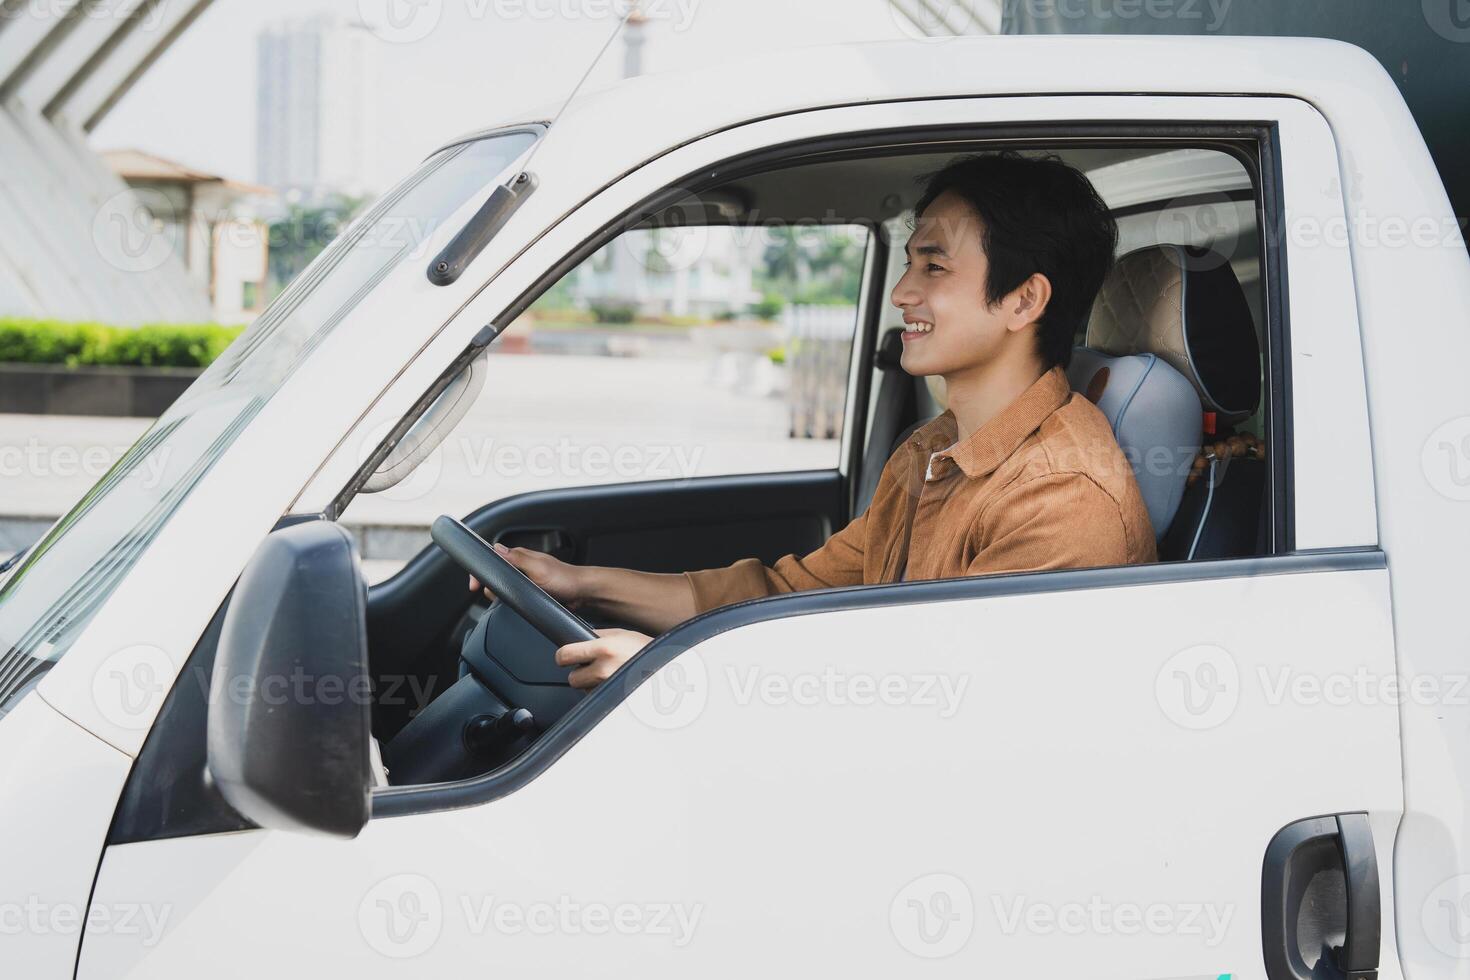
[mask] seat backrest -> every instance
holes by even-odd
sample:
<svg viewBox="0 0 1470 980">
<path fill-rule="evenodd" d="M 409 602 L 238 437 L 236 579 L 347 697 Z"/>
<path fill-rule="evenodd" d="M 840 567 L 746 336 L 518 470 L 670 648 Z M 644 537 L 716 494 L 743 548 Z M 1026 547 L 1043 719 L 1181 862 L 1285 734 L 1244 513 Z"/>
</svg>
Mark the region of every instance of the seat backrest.
<svg viewBox="0 0 1470 980">
<path fill-rule="evenodd" d="M 1204 437 L 1207 413 L 1214 425 L 1229 425 L 1251 417 L 1260 399 L 1260 350 L 1245 294 L 1225 257 L 1208 249 L 1165 244 L 1129 252 L 1115 263 L 1093 306 L 1084 345 L 1075 349 L 1068 380 L 1103 410 L 1135 472 L 1159 540 L 1192 542 L 1254 540 L 1260 481 L 1246 479 L 1227 491 L 1219 485 L 1188 484 L 1189 469 Z M 1249 522 L 1248 534 L 1221 527 L 1206 535 L 1203 524 L 1210 520 Z M 1207 491 L 1230 496 L 1231 506 L 1221 508 L 1191 498 Z M 1191 526 L 1172 528 L 1176 518 Z M 1193 546 L 1182 557 L 1196 557 Z"/>
<path fill-rule="evenodd" d="M 1210 249 L 1164 244 L 1137 249 L 1118 259 L 1095 300 L 1083 345 L 1110 355 L 1156 353 L 1192 383 L 1204 411 L 1215 413 L 1220 423 L 1240 422 L 1255 413 L 1261 394 L 1261 367 L 1259 345 L 1246 296 L 1226 258 Z"/>
<path fill-rule="evenodd" d="M 1190 466 L 1201 440 L 1201 413 L 1196 391 L 1186 378 L 1159 357 L 1150 353 L 1114 356 L 1086 347 L 1074 348 L 1067 374 L 1072 387 L 1095 403 L 1109 421 L 1119 445 L 1131 465 L 1157 538 L 1162 538 L 1172 522 L 1183 497 Z"/>
</svg>

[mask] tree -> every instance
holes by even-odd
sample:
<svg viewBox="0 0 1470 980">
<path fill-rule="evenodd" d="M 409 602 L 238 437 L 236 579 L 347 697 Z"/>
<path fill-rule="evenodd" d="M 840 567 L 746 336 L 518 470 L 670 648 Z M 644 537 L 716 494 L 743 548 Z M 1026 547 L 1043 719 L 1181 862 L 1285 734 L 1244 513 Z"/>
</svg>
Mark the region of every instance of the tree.
<svg viewBox="0 0 1470 980">
<path fill-rule="evenodd" d="M 348 225 L 366 203 L 366 198 L 337 195 L 319 203 L 308 204 L 296 203 L 289 204 L 286 214 L 269 225 L 268 269 L 268 297 L 273 298 L 316 258 Z"/>
</svg>

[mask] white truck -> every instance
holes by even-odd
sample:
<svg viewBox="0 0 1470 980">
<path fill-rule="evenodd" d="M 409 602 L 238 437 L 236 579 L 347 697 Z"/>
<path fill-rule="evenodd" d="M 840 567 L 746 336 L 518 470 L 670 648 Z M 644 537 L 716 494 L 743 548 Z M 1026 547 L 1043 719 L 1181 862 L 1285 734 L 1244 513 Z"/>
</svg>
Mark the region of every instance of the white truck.
<svg viewBox="0 0 1470 980">
<path fill-rule="evenodd" d="M 512 120 L 439 149 L 315 261 L 0 584 L 0 973 L 29 980 L 438 975 L 703 977 L 820 971 L 841 976 L 1470 977 L 1470 637 L 1459 575 L 1470 547 L 1469 259 L 1426 147 L 1388 74 L 1356 47 L 1302 39 L 1006 37 L 844 45 L 773 54 L 693 73 L 643 77 L 577 98 L 557 119 Z M 998 147 L 1055 153 L 1088 173 L 1119 221 L 1122 254 L 1074 356 L 1074 387 L 1092 392 L 1133 462 L 1159 536 L 1160 562 L 798 592 L 719 608 L 670 629 L 589 696 L 569 689 L 549 650 L 587 626 L 486 557 L 486 539 L 530 544 L 577 560 L 669 571 L 805 552 L 860 511 L 894 440 L 943 404 L 885 356 L 913 177 L 961 153 Z M 503 498 L 435 526 L 437 544 L 370 589 L 339 517 L 351 499 L 402 480 L 464 412 L 488 346 L 569 269 L 631 227 L 819 221 L 826 215 L 869 228 L 838 462 L 833 468 L 568 488 Z M 501 604 L 472 606 L 464 569 L 504 578 Z"/>
</svg>

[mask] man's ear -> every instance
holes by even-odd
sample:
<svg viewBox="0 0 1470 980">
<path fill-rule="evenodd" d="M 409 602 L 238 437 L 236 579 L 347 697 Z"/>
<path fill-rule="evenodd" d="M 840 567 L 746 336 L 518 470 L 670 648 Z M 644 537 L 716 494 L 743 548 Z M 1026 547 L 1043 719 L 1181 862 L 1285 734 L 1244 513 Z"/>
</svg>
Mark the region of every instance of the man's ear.
<svg viewBox="0 0 1470 980">
<path fill-rule="evenodd" d="M 1044 315 L 1052 294 L 1052 287 L 1048 278 L 1040 273 L 1033 273 L 1004 300 L 1003 307 L 1009 315 L 1008 329 L 1014 331 L 1022 329 L 1040 320 Z"/>
</svg>

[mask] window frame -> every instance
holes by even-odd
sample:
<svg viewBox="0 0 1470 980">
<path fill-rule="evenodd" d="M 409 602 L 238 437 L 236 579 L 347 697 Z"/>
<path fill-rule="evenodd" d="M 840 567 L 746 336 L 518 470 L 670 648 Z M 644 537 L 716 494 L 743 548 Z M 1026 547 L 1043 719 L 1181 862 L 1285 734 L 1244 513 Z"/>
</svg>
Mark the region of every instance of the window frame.
<svg viewBox="0 0 1470 980">
<path fill-rule="evenodd" d="M 681 198 L 702 193 L 733 180 L 805 162 L 911 155 L 920 143 L 936 144 L 957 153 L 998 147 L 1152 147 L 1164 142 L 1179 142 L 1179 148 L 1208 148 L 1229 154 L 1245 167 L 1255 191 L 1256 225 L 1265 289 L 1265 417 L 1270 457 L 1271 554 L 1290 553 L 1294 547 L 1293 487 L 1290 457 L 1289 346 L 1282 335 L 1289 327 L 1284 287 L 1285 257 L 1279 223 L 1267 234 L 1268 208 L 1280 201 L 1279 126 L 1271 121 L 1174 123 L 1108 122 L 950 124 L 846 133 L 773 144 L 733 156 L 682 175 L 596 228 L 535 278 L 492 321 L 501 332 L 566 275 L 626 231 L 632 230 Z M 840 224 L 868 226 L 872 265 L 865 264 L 844 409 L 838 470 L 843 478 L 847 520 L 852 517 L 865 444 L 876 343 L 883 310 L 886 260 L 892 248 L 879 222 L 847 217 Z M 1277 207 L 1277 222 L 1285 220 Z"/>
</svg>

